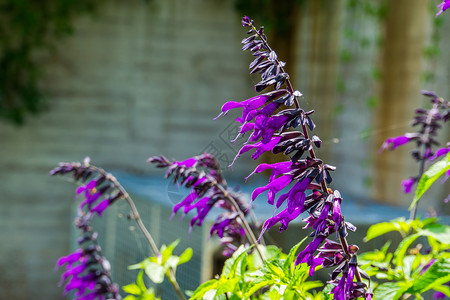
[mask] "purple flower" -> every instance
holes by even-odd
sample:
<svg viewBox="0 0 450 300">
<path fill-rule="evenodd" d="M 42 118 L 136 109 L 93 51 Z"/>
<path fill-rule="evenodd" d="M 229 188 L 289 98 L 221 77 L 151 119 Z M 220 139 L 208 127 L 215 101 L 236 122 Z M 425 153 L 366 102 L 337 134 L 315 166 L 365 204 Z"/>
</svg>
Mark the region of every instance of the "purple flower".
<svg viewBox="0 0 450 300">
<path fill-rule="evenodd" d="M 317 235 L 307 246 L 304 250 L 300 252 L 296 259 L 295 264 L 298 265 L 298 264 L 308 262 L 308 260 L 318 248 L 323 241 L 325 240 L 326 236 L 322 235 Z"/>
<path fill-rule="evenodd" d="M 261 155 L 265 152 L 273 150 L 273 149 L 278 143 L 282 137 L 280 136 L 275 136 L 267 143 L 262 143 L 261 141 L 254 144 L 244 145 L 240 150 L 230 165 L 231 166 L 234 164 L 235 160 L 241 156 L 243 154 L 253 149 L 257 149 L 256 150 L 252 155 L 252 159 L 254 160 L 258 159 L 260 155 Z"/>
<path fill-rule="evenodd" d="M 243 123 L 245 122 L 248 114 L 253 111 L 265 104 L 270 98 L 270 95 L 266 94 L 262 94 L 264 95 L 259 95 L 241 102 L 231 101 L 227 102 L 222 106 L 221 111 L 222 111 L 215 119 L 219 118 L 220 116 L 225 115 L 232 109 L 243 107 L 243 110 L 241 118 L 237 118 L 236 121 Z"/>
<path fill-rule="evenodd" d="M 244 27 L 247 26 L 251 25 L 253 21 L 254 20 L 249 20 L 251 19 L 247 16 L 244 16 L 242 19 L 242 24 Z"/>
<path fill-rule="evenodd" d="M 380 149 L 380 152 L 387 149 L 392 150 L 396 149 L 398 147 L 407 143 L 412 140 L 417 138 L 419 134 L 411 133 L 406 133 L 405 135 L 394 137 L 389 138 L 385 140 Z"/>
<path fill-rule="evenodd" d="M 259 164 L 251 174 L 244 179 L 246 180 L 251 176 L 256 173 L 259 173 L 265 171 L 269 169 L 272 169 L 272 173 L 270 177 L 269 181 L 273 180 L 273 178 L 281 174 L 287 173 L 291 170 L 290 167 L 293 164 L 289 161 L 285 161 L 287 162 L 282 162 L 270 164 L 265 163 Z"/>
<path fill-rule="evenodd" d="M 274 204 L 275 195 L 280 191 L 285 188 L 288 184 L 292 182 L 292 176 L 288 175 L 283 175 L 273 180 L 266 185 L 255 189 L 252 194 L 251 199 L 252 197 L 252 201 L 254 201 L 258 195 L 267 190 L 268 190 L 268 203 L 272 205 Z"/>
<path fill-rule="evenodd" d="M 106 199 L 104 200 L 98 204 L 93 208 L 92 207 L 91 212 L 95 212 L 96 213 L 101 217 L 105 209 L 106 210 L 108 208 L 111 203 L 111 201 L 110 199 Z"/>
<path fill-rule="evenodd" d="M 80 204 L 80 210 L 81 208 L 82 210 L 85 205 L 92 205 L 101 195 L 97 188 L 97 181 L 95 180 L 91 180 L 90 182 L 77 188 L 76 192 L 78 196 L 84 192 L 84 196 L 85 198 Z"/>
<path fill-rule="evenodd" d="M 295 209 L 291 212 L 286 208 L 280 212 L 276 215 L 266 220 L 263 225 L 262 231 L 260 237 L 261 239 L 262 234 L 278 223 L 282 223 L 279 229 L 280 232 L 286 230 L 290 222 L 298 217 L 302 212 L 300 208 Z"/>
<path fill-rule="evenodd" d="M 435 292 L 433 295 L 433 299 L 435 300 L 446 299 L 446 295 L 444 293 L 437 291 L 439 292 Z"/>
<path fill-rule="evenodd" d="M 110 278 L 110 263 L 101 254 L 101 248 L 97 245 L 96 240 L 97 235 L 90 226 L 81 225 L 79 228 L 83 231 L 83 238 L 78 241 L 80 248 L 73 253 L 58 260 L 58 267 L 66 265 L 65 270 L 61 277 L 61 282 L 66 281 L 64 289 L 65 294 L 75 290 L 76 299 L 121 299 L 117 285 L 112 282 Z M 81 224 L 85 223 L 78 220 L 75 224 Z M 86 218 L 86 216 L 81 216 L 77 218 Z"/>
<path fill-rule="evenodd" d="M 434 155 L 429 158 L 431 160 L 433 160 L 450 152 L 450 146 L 449 144 L 446 148 L 442 148 L 438 149 Z"/>
<path fill-rule="evenodd" d="M 408 194 L 409 193 L 410 193 L 415 182 L 416 181 L 414 177 L 412 177 L 408 179 L 402 181 L 402 185 L 404 193 Z"/>
<path fill-rule="evenodd" d="M 444 0 L 443 2 L 436 6 L 440 9 L 439 10 L 436 15 L 436 17 L 440 15 L 441 13 L 450 8 L 450 0 Z"/>
</svg>

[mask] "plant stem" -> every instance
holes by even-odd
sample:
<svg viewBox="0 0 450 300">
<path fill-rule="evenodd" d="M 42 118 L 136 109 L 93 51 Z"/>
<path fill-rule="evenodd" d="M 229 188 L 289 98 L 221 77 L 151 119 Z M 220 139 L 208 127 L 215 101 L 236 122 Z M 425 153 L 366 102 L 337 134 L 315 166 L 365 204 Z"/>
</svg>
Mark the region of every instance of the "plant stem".
<svg viewBox="0 0 450 300">
<path fill-rule="evenodd" d="M 273 52 L 273 49 L 269 45 L 266 39 L 261 35 L 252 23 L 252 28 L 258 35 L 261 40 L 268 51 Z M 350 254 L 348 250 L 348 244 L 345 237 L 339 236 L 341 245 L 344 251 L 350 258 Z M 329 191 L 325 180 L 324 178 L 320 184 L 323 192 L 329 195 Z M 292 84 L 288 76 L 286 82 L 287 88 L 290 93 L 293 93 L 294 91 Z M 301 124 L 303 132 L 305 139 L 309 139 L 308 131 L 305 125 Z M 357 267 L 355 270 L 355 276 L 358 282 L 362 282 L 361 277 Z M 315 159 L 316 157 L 314 149 L 311 146 L 311 150 L 309 150 L 309 154 L 311 158 Z M 294 98 L 294 104 L 297 109 L 301 108 L 296 95 Z M 285 73 L 284 69 L 281 64 L 277 57 L 275 60 L 280 67 L 281 72 Z M 321 164 L 323 168 L 323 161 Z"/>
<path fill-rule="evenodd" d="M 206 175 L 209 179 L 223 194 L 226 199 L 231 203 L 238 214 L 243 226 L 246 233 L 247 239 L 248 239 L 250 243 L 254 244 L 257 252 L 260 257 L 260 258 L 264 263 L 264 258 L 258 246 L 258 242 L 253 232 L 242 211 L 239 206 L 235 200 L 223 186 L 218 183 L 215 179 L 208 175 Z"/>
<path fill-rule="evenodd" d="M 114 187 L 118 189 L 124 198 L 127 202 L 131 210 L 131 216 L 136 222 L 139 228 L 148 242 L 152 251 L 154 255 L 160 257 L 161 254 L 155 242 L 150 233 L 144 225 L 134 202 L 124 188 L 112 174 L 108 173 L 103 169 L 99 168 L 95 166 L 89 166 L 90 169 L 102 175 L 114 185 Z M 175 276 L 173 269 L 169 268 L 169 274 L 168 278 L 178 296 L 180 300 L 186 300 L 180 288 Z"/>
</svg>

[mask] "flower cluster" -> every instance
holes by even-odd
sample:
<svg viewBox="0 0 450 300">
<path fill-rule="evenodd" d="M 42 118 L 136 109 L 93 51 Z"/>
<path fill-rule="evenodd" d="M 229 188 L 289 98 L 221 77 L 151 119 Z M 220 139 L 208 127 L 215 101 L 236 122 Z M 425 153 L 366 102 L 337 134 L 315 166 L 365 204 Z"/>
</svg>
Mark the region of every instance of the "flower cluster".
<svg viewBox="0 0 450 300">
<path fill-rule="evenodd" d="M 422 162 L 426 160 L 433 160 L 449 152 L 450 150 L 450 144 L 445 148 L 438 149 L 435 154 L 432 147 L 440 145 L 437 139 L 438 130 L 450 119 L 450 102 L 438 97 L 434 92 L 426 91 L 422 91 L 422 94 L 430 98 L 431 108 L 429 109 L 424 109 L 420 108 L 415 110 L 415 115 L 411 124 L 413 126 L 419 126 L 418 131 L 413 133 L 406 133 L 400 136 L 388 138 L 381 147 L 380 151 L 387 149 L 393 150 L 402 145 L 413 142 L 417 145 L 411 153 L 412 157 L 417 161 Z M 410 193 L 414 185 L 420 180 L 421 173 L 417 176 L 408 178 L 402 182 L 402 186 L 405 193 Z"/>
<path fill-rule="evenodd" d="M 60 258 L 56 264 L 60 267 L 65 266 L 65 272 L 62 274 L 61 281 L 67 281 L 64 290 L 66 294 L 73 290 L 75 291 L 76 300 L 94 300 L 121 299 L 118 285 L 112 282 L 110 274 L 110 264 L 106 258 L 101 253 L 101 249 L 97 242 L 97 233 L 92 231 L 92 227 L 89 226 L 87 216 L 79 215 L 75 221 L 75 226 L 82 231 L 82 236 L 78 239 L 79 249 L 67 256 Z"/>
<path fill-rule="evenodd" d="M 61 267 L 65 265 L 65 271 L 62 275 L 61 282 L 65 282 L 65 294 L 75 290 L 75 295 L 77 300 L 92 300 L 121 299 L 118 286 L 112 282 L 110 274 L 110 264 L 101 253 L 101 249 L 97 242 L 97 234 L 90 225 L 90 223 L 95 215 L 101 216 L 106 208 L 124 195 L 122 191 L 111 174 L 106 173 L 102 170 L 89 164 L 88 157 L 83 164 L 79 163 L 62 163 L 50 172 L 51 175 L 61 174 L 62 175 L 70 173 L 74 179 L 86 183 L 77 188 L 76 192 L 77 196 L 82 198 L 78 209 L 78 213 L 74 223 L 77 228 L 81 230 L 81 236 L 78 240 L 79 247 L 76 251 L 69 255 L 59 259 L 57 265 Z"/>
<path fill-rule="evenodd" d="M 253 150 L 252 158 L 256 160 L 262 153 L 270 151 L 274 154 L 283 153 L 290 156 L 290 160 L 272 164 L 260 164 L 250 175 L 268 170 L 272 172 L 267 185 L 255 189 L 252 195 L 252 201 L 267 190 L 268 203 L 282 210 L 264 222 L 263 232 L 279 223 L 281 231 L 287 229 L 289 223 L 307 211 L 309 215 L 304 228 L 312 228 L 311 241 L 297 257 L 296 264 L 307 263 L 310 267 L 311 276 L 317 266 L 334 267 L 332 282 L 341 274 L 338 284 L 332 291 L 335 299 L 344 299 L 340 296 L 345 295 L 345 299 L 353 299 L 362 296 L 371 299 L 371 293 L 366 291 L 366 284 L 361 281 L 361 270 L 357 267 L 356 246 L 349 247 L 346 241 L 347 230 L 355 231 L 356 227 L 345 221 L 341 213 L 342 197 L 337 190 L 333 191 L 326 186 L 332 182 L 330 172 L 336 169 L 316 157 L 314 149 L 321 147 L 321 139 L 315 136 L 308 135 L 316 127 L 311 118 L 313 111 L 306 111 L 301 108 L 299 102 L 300 92 L 293 89 L 288 75 L 284 70 L 285 63 L 279 60 L 275 52 L 269 47 L 263 28 L 257 29 L 250 18 L 244 17 L 241 25 L 249 28 L 248 37 L 242 40 L 242 50 L 250 50 L 255 58 L 250 65 L 250 73 L 259 73 L 262 79 L 255 86 L 256 92 L 270 91 L 240 102 L 232 101 L 225 103 L 222 107 L 220 116 L 225 115 L 232 109 L 243 108 L 242 115 L 235 120 L 241 124 L 238 136 L 249 133 L 249 137 L 237 154 L 235 160 L 244 153 Z M 334 233 L 340 242 L 334 242 L 328 239 Z M 302 130 L 296 131 L 297 126 Z"/>
<path fill-rule="evenodd" d="M 196 215 L 190 220 L 190 231 L 196 226 L 201 227 L 206 217 L 213 207 L 218 207 L 226 210 L 218 216 L 211 228 L 210 232 L 211 236 L 215 234 L 221 238 L 221 242 L 225 246 L 224 255 L 229 256 L 236 250 L 238 245 L 243 244 L 246 232 L 241 223 L 245 221 L 240 217 L 239 212 L 245 215 L 248 209 L 248 207 L 238 194 L 227 188 L 227 184 L 220 170 L 219 165 L 214 157 L 206 153 L 200 155 L 181 161 L 170 161 L 163 156 L 157 156 L 149 158 L 147 162 L 155 164 L 157 168 L 167 168 L 165 176 L 167 178 L 172 177 L 173 182 L 190 189 L 190 193 L 180 202 L 173 207 L 173 211 L 172 218 L 182 208 L 183 216 L 187 214 L 191 211 L 196 211 Z"/>
</svg>

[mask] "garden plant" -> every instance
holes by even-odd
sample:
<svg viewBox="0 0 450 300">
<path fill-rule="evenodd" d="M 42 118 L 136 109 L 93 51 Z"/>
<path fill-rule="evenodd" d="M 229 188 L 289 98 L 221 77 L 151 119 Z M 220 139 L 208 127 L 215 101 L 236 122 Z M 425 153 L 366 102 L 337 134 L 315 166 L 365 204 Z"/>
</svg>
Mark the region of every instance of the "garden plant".
<svg viewBox="0 0 450 300">
<path fill-rule="evenodd" d="M 212 155 L 205 153 L 180 161 L 171 161 L 162 155 L 150 157 L 147 161 L 157 168 L 164 169 L 166 178 L 189 190 L 189 194 L 173 207 L 173 215 L 180 213 L 191 217 L 189 231 L 203 225 L 205 218 L 219 208 L 220 213 L 215 219 L 209 233 L 219 237 L 224 250 L 223 255 L 227 257 L 221 274 L 202 284 L 194 291 L 185 291 L 177 282 L 176 275 L 177 267 L 192 258 L 192 249 L 186 249 L 178 256 L 173 253 L 179 241 L 166 245 L 157 245 L 142 220 L 131 197 L 113 175 L 92 164 L 88 158 L 81 163 L 62 163 L 51 171 L 51 175 L 70 175 L 79 185 L 76 191 L 79 207 L 74 223 L 80 231 L 79 248 L 72 253 L 58 260 L 57 266 L 65 268 L 61 278 L 65 293 L 72 293 L 76 299 L 121 299 L 120 289 L 128 295 L 124 299 L 159 299 L 154 289 L 146 286 L 144 275 L 157 285 L 167 279 L 172 285 L 179 299 L 371 299 L 422 299 L 424 293 L 433 291 L 435 298 L 450 297 L 450 227 L 439 222 L 437 218 L 421 219 L 417 217 L 417 205 L 424 193 L 442 176 L 450 177 L 450 142 L 440 148 L 437 133 L 450 118 L 450 103 L 432 92 L 422 91 L 430 101 L 430 107 L 416 109 L 412 125 L 417 131 L 388 139 L 380 148 L 393 150 L 403 144 L 414 143 L 416 147 L 411 156 L 418 162 L 418 173 L 402 182 L 404 192 L 413 194 L 409 219 L 398 219 L 373 225 L 368 230 L 366 240 L 371 240 L 392 231 L 398 232 L 402 239 L 399 245 L 392 246 L 388 242 L 383 248 L 359 254 L 359 246 L 347 242 L 347 236 L 357 228 L 342 215 L 341 206 L 346 204 L 338 190 L 331 188 L 332 178 L 331 173 L 337 169 L 316 156 L 316 149 L 322 146 L 321 139 L 312 133 L 316 126 L 312 118 L 314 111 L 305 111 L 300 104 L 302 93 L 294 88 L 284 68 L 285 64 L 269 45 L 263 28 L 258 28 L 248 16 L 241 19 L 248 36 L 242 40 L 242 50 L 250 52 L 255 57 L 249 68 L 251 73 L 260 74 L 261 79 L 254 87 L 258 95 L 240 102 L 230 101 L 224 104 L 218 117 L 224 117 L 234 109 L 242 109 L 242 113 L 236 120 L 239 124 L 238 138 L 246 136 L 246 141 L 231 164 L 238 164 L 240 156 L 252 151 L 251 157 L 256 160 L 264 153 L 269 152 L 278 157 L 276 163 L 260 163 L 249 176 L 271 172 L 267 184 L 254 189 L 250 201 L 266 201 L 274 207 L 274 214 L 259 228 L 249 218 L 252 207 L 240 194 L 228 186 L 217 161 Z M 134 220 L 151 247 L 153 253 L 150 257 L 129 267 L 139 270 L 135 283 L 120 287 L 111 280 L 111 265 L 103 255 L 92 222 L 93 218 L 99 218 L 108 207 L 119 201 L 126 201 L 131 211 L 130 218 Z M 304 231 L 295 246 L 285 253 L 275 246 L 264 244 L 264 233 L 276 225 L 280 231 L 286 230 L 291 222 L 304 217 Z M 329 269 L 330 279 L 325 282 L 310 279 L 317 269 Z M 450 2 L 445 1 L 440 4 L 438 15 L 450 7 Z"/>
</svg>

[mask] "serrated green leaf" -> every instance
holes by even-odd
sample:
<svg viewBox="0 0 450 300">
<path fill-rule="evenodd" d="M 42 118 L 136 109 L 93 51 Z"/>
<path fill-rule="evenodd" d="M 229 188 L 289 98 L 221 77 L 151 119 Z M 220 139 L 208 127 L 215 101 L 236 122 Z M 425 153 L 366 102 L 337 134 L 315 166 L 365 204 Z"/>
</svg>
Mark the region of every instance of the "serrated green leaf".
<svg viewBox="0 0 450 300">
<path fill-rule="evenodd" d="M 450 153 L 448 153 L 443 159 L 437 162 L 431 166 L 422 176 L 418 184 L 416 191 L 415 196 L 409 208 L 411 210 L 418 201 L 422 196 L 438 178 L 450 169 Z"/>
<path fill-rule="evenodd" d="M 193 255 L 193 251 L 192 248 L 188 248 L 179 256 L 179 260 L 178 265 L 180 265 L 187 262 L 191 259 Z"/>
<path fill-rule="evenodd" d="M 137 298 L 136 297 L 132 295 L 130 295 L 126 296 L 123 300 L 136 300 Z"/>
<path fill-rule="evenodd" d="M 411 235 L 402 240 L 394 253 L 395 263 L 396 266 L 400 266 L 403 264 L 403 260 L 407 250 L 411 245 L 420 235 L 416 233 L 416 234 Z"/>
<path fill-rule="evenodd" d="M 137 285 L 133 283 L 134 284 L 129 284 L 122 287 L 123 291 L 124 291 L 129 294 L 136 295 L 140 295 L 142 291 L 141 290 L 139 286 Z"/>
<path fill-rule="evenodd" d="M 418 231 L 420 235 L 432 237 L 444 244 L 450 244 L 450 226 L 438 223 L 434 223 L 428 225 L 424 228 Z"/>
<path fill-rule="evenodd" d="M 285 275 L 282 269 L 273 263 L 271 262 L 266 262 L 265 266 L 275 278 L 279 278 L 281 279 L 285 277 Z"/>
<path fill-rule="evenodd" d="M 158 284 L 163 282 L 166 269 L 162 266 L 158 264 L 153 262 L 149 262 L 145 267 L 145 272 L 146 274 L 153 282 Z"/>
<path fill-rule="evenodd" d="M 214 279 L 212 279 L 200 285 L 193 293 L 190 299 L 202 299 L 205 294 L 206 293 L 211 290 L 215 290 L 217 286 L 218 282 L 218 280 Z"/>
<path fill-rule="evenodd" d="M 407 290 L 408 293 L 422 293 L 428 290 L 432 289 L 436 286 L 438 286 L 450 281 L 450 262 L 444 259 L 440 259 L 442 260 L 437 261 L 430 266 L 425 272 L 425 273 L 416 280 L 414 282 L 410 289 Z"/>
</svg>

